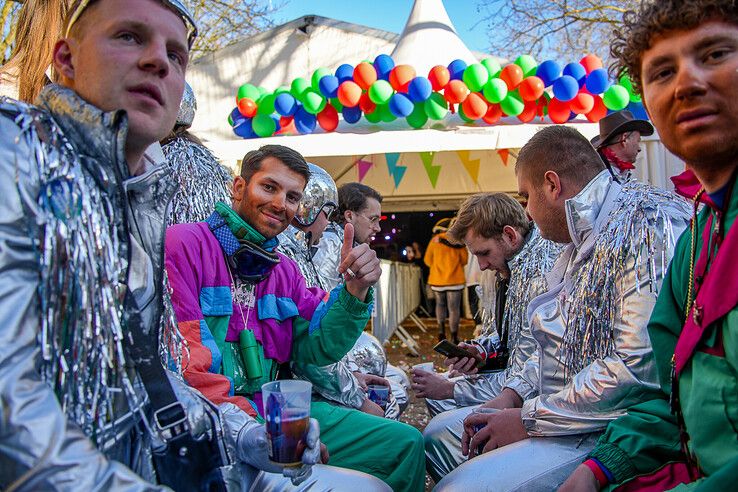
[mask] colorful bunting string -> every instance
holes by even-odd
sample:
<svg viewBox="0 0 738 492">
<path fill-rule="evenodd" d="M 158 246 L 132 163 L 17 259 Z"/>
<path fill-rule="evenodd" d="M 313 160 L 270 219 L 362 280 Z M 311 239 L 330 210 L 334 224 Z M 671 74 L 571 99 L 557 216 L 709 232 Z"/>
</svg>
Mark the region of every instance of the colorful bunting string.
<svg viewBox="0 0 738 492">
<path fill-rule="evenodd" d="M 420 156 L 429 179 L 433 188 L 435 189 L 437 184 L 440 173 L 441 167 L 440 165 L 433 165 L 433 161 L 435 156 L 435 152 L 420 152 Z"/>
<path fill-rule="evenodd" d="M 467 150 L 458 150 L 457 153 L 464 167 L 475 184 L 478 184 L 479 173 L 480 169 L 480 165 L 481 159 L 471 159 L 471 151 Z"/>
</svg>

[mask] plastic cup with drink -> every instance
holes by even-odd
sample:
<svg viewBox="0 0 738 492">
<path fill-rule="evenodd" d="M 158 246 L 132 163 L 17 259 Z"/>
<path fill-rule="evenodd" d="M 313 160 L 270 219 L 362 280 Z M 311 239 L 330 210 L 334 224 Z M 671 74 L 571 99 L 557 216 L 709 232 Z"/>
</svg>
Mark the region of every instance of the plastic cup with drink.
<svg viewBox="0 0 738 492">
<path fill-rule="evenodd" d="M 489 414 L 498 413 L 499 411 L 498 409 L 483 407 L 477 407 L 472 410 L 472 414 Z M 487 423 L 483 423 L 477 424 L 473 426 L 475 434 L 477 433 L 485 427 Z M 477 455 L 483 454 L 483 450 L 486 443 L 484 442 L 479 444 L 477 448 Z"/>
<path fill-rule="evenodd" d="M 286 466 L 300 466 L 302 454 L 306 446 L 306 436 L 309 424 L 312 384 L 308 382 L 299 380 L 281 380 L 267 383 L 262 386 L 262 391 L 270 461 Z"/>
<path fill-rule="evenodd" d="M 427 362 L 425 363 L 421 363 L 413 365 L 412 368 L 413 372 L 416 370 L 420 370 L 428 372 L 434 372 L 434 366 L 433 362 Z"/>
<path fill-rule="evenodd" d="M 368 398 L 379 406 L 385 411 L 388 403 L 389 393 L 390 387 L 383 385 L 368 385 L 367 394 L 368 392 Z"/>
</svg>

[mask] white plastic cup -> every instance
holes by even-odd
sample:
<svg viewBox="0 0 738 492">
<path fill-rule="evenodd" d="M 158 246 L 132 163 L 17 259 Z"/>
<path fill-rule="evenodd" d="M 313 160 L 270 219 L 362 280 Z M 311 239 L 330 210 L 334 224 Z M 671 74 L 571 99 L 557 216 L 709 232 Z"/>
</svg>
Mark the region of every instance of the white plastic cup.
<svg viewBox="0 0 738 492">
<path fill-rule="evenodd" d="M 420 370 L 428 372 L 434 372 L 434 363 L 432 362 L 428 362 L 424 363 L 421 363 L 413 365 L 412 368 L 414 370 Z"/>
</svg>

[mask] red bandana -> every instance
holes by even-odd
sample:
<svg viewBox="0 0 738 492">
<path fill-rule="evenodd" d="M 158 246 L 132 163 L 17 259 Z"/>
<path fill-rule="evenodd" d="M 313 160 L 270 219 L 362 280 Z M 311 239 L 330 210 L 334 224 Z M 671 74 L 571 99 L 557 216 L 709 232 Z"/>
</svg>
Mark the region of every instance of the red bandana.
<svg viewBox="0 0 738 492">
<path fill-rule="evenodd" d="M 635 166 L 630 162 L 625 161 L 617 157 L 613 151 L 608 147 L 604 147 L 602 150 L 604 156 L 608 159 L 610 163 L 614 165 L 622 172 L 630 170 L 635 169 Z"/>
</svg>

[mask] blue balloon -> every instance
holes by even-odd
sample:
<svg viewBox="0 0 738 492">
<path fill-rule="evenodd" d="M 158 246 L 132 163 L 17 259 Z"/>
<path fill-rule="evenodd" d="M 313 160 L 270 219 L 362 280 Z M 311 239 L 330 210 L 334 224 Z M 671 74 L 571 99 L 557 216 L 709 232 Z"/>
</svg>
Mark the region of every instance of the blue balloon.
<svg viewBox="0 0 738 492">
<path fill-rule="evenodd" d="M 313 132 L 316 126 L 317 120 L 315 115 L 311 114 L 305 110 L 302 106 L 299 106 L 294 116 L 294 121 L 295 127 L 299 133 L 304 134 L 308 134 Z"/>
<path fill-rule="evenodd" d="M 413 102 L 406 96 L 401 93 L 396 93 L 391 96 L 389 103 L 389 110 L 394 116 L 398 118 L 405 117 L 412 113 L 414 106 Z"/>
<path fill-rule="evenodd" d="M 566 65 L 563 70 L 563 75 L 567 75 L 573 77 L 578 83 L 580 88 L 584 85 L 586 77 L 586 70 L 579 62 L 573 62 Z"/>
<path fill-rule="evenodd" d="M 640 102 L 630 102 L 626 109 L 630 111 L 636 119 L 649 120 L 648 115 L 642 103 Z"/>
<path fill-rule="evenodd" d="M 275 98 L 274 105 L 275 111 L 282 116 L 293 116 L 298 106 L 296 101 L 294 97 L 289 93 L 281 93 Z"/>
<path fill-rule="evenodd" d="M 362 113 L 361 109 L 357 106 L 353 107 L 343 107 L 342 112 L 343 118 L 347 123 L 352 124 L 357 123 L 361 119 Z"/>
<path fill-rule="evenodd" d="M 272 118 L 275 123 L 275 132 L 280 131 L 282 127 L 281 126 L 280 122 L 280 118 L 275 115 L 271 115 L 270 117 Z"/>
<path fill-rule="evenodd" d="M 467 64 L 463 60 L 457 59 L 451 62 L 447 67 L 450 73 L 450 80 L 458 79 L 456 80 L 462 80 L 464 71 L 467 67 Z"/>
<path fill-rule="evenodd" d="M 234 128 L 238 124 L 243 120 L 247 118 L 239 112 L 238 108 L 234 108 L 230 114 L 233 124 Z"/>
<path fill-rule="evenodd" d="M 418 76 L 411 81 L 408 86 L 408 95 L 413 102 L 422 102 L 428 99 L 432 92 L 432 86 L 430 82 L 426 77 Z"/>
<path fill-rule="evenodd" d="M 252 127 L 252 119 L 243 117 L 242 121 L 241 121 L 233 127 L 233 130 L 236 135 L 243 138 L 251 138 L 255 136 Z"/>
<path fill-rule="evenodd" d="M 336 69 L 335 74 L 339 81 L 339 84 L 345 81 L 349 80 L 353 80 L 353 76 L 354 68 L 351 64 L 342 64 Z"/>
<path fill-rule="evenodd" d="M 323 96 L 327 98 L 333 98 L 337 96 L 338 87 L 340 83 L 338 77 L 330 75 L 326 75 L 321 78 L 319 82 L 319 89 Z"/>
<path fill-rule="evenodd" d="M 394 68 L 395 64 L 394 60 L 389 56 L 385 54 L 379 54 L 375 59 L 373 64 L 377 73 L 378 78 L 384 80 L 388 80 L 390 71 Z"/>
<path fill-rule="evenodd" d="M 576 79 L 568 75 L 563 75 L 553 82 L 553 93 L 556 98 L 564 102 L 569 101 L 575 97 L 579 89 L 579 85 Z"/>
<path fill-rule="evenodd" d="M 559 63 L 553 60 L 547 60 L 538 65 L 536 72 L 536 76 L 540 78 L 544 83 L 546 87 L 550 86 L 552 83 L 562 75 L 562 69 Z"/>
<path fill-rule="evenodd" d="M 594 69 L 587 77 L 585 84 L 588 91 L 592 94 L 602 94 L 608 89 L 610 85 L 607 72 L 604 68 Z"/>
</svg>

